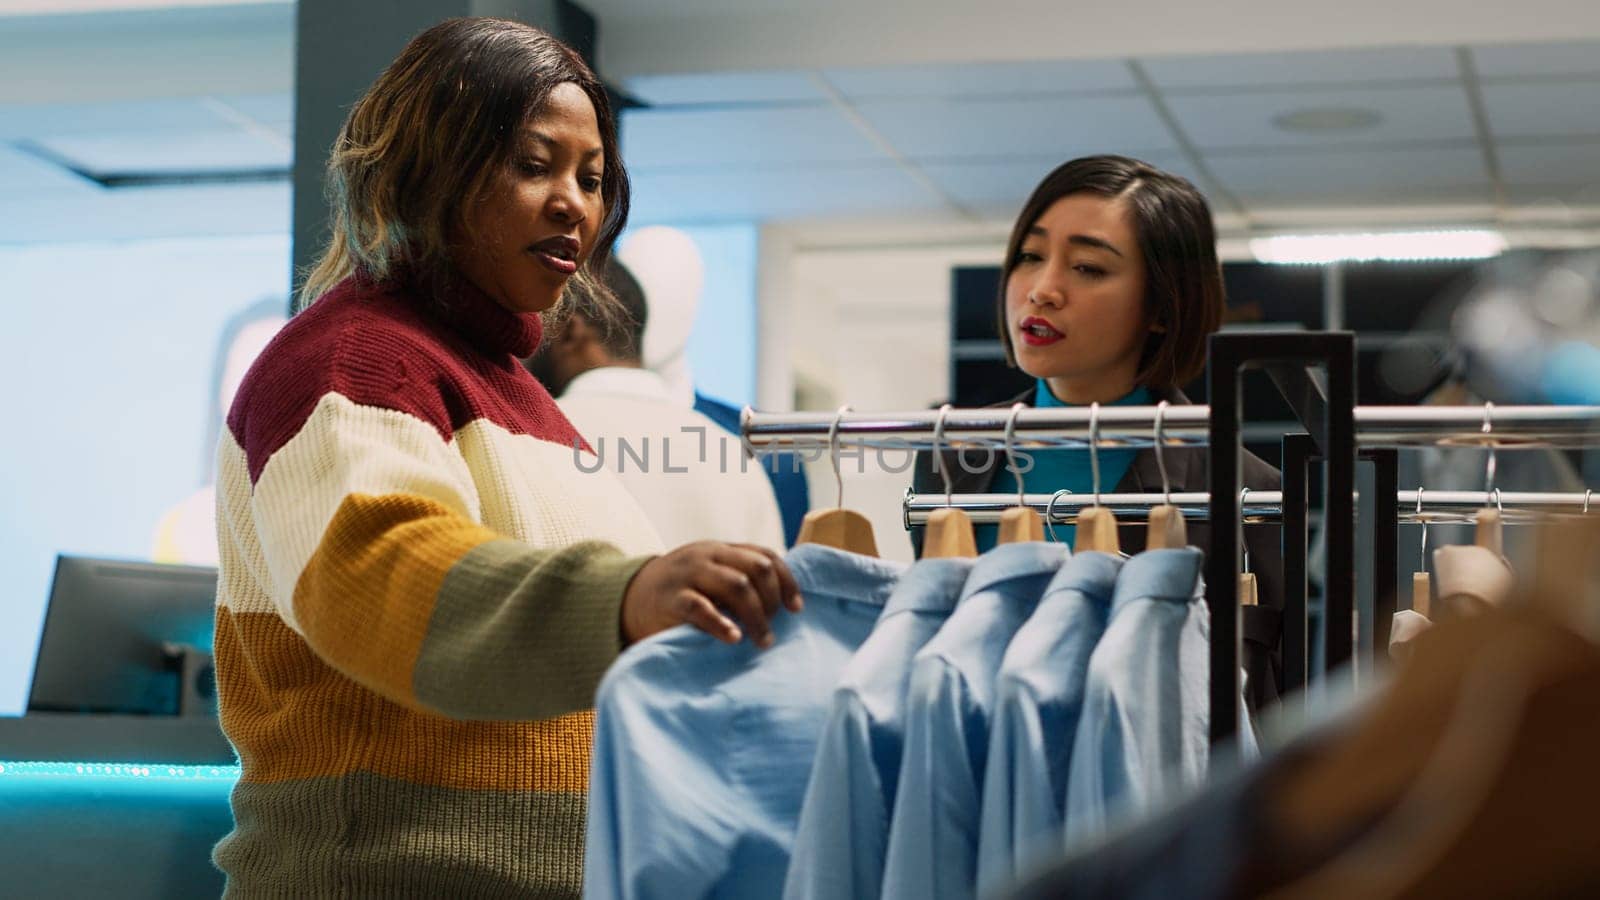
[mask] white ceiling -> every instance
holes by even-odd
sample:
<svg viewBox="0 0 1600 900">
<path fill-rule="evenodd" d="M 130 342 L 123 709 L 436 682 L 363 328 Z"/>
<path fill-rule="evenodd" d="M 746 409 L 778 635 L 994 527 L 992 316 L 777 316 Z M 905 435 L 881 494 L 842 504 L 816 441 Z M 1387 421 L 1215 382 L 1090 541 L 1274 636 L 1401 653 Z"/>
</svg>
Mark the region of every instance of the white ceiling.
<svg viewBox="0 0 1600 900">
<path fill-rule="evenodd" d="M 1011 216 L 1039 178 L 1058 163 L 1082 153 L 1115 152 L 1137 156 L 1197 181 L 1230 225 L 1310 223 L 1319 209 L 1450 207 L 1467 219 L 1527 218 L 1529 204 L 1545 205 L 1544 215 L 1589 222 L 1600 216 L 1600 42 L 1417 48 L 1413 47 L 1115 60 L 1066 61 L 633 77 L 624 86 L 652 106 L 624 115 L 625 149 L 638 186 L 637 219 L 710 219 L 770 204 L 790 217 L 838 214 L 929 215 L 981 220 Z M 1288 131 L 1273 123 L 1282 113 L 1323 108 L 1365 111 L 1378 117 L 1372 126 L 1320 134 Z"/>
<path fill-rule="evenodd" d="M 604 61 L 626 90 L 651 105 L 624 113 L 624 150 L 635 180 L 635 222 L 830 219 L 1005 220 L 1040 176 L 1067 157 L 1094 152 L 1126 152 L 1189 177 L 1207 191 L 1226 229 L 1396 217 L 1600 223 L 1600 23 L 1566 28 L 1586 40 L 1300 50 L 1290 25 L 1270 20 L 1263 52 L 1180 55 L 1150 51 L 1110 58 L 1015 58 L 983 62 L 919 58 L 900 64 L 877 64 L 884 56 L 927 57 L 941 44 L 895 48 L 894 4 L 821 4 L 815 16 L 881 17 L 875 52 L 829 52 L 805 66 L 728 70 L 729 54 L 664 58 L 654 49 L 626 67 L 617 54 L 645 24 L 669 38 L 694 21 L 745 22 L 752 40 L 790 16 L 791 4 L 703 0 L 671 7 L 680 17 L 664 24 L 661 6 L 638 0 L 597 0 Z M 268 170 L 289 165 L 292 131 L 293 5 L 281 3 L 0 18 L 0 209 L 0 242 L 190 233 L 285 231 L 290 213 L 285 183 L 108 190 L 49 161 L 64 158 L 89 171 L 150 175 Z M 1274 117 L 1306 108 L 1359 109 L 1378 114 L 1377 125 L 1347 132 L 1304 135 L 1277 128 Z M 939 17 L 962 22 L 953 3 L 937 0 L 903 30 L 909 43 Z M 1465 12 L 1422 37 L 1487 30 L 1479 10 Z M 1536 0 L 1503 14 L 1508 34 L 1527 36 L 1529 11 L 1560 0 Z M 1051 3 L 1054 18 L 1024 27 L 1077 35 L 1076 20 Z M 798 38 L 763 54 L 775 62 L 792 56 Z M 200 195 L 228 197 L 225 202 L 183 212 Z M 1082 42 L 1058 41 L 1061 56 L 1085 55 Z M 1096 51 L 1128 44 L 1121 33 L 1092 47 Z M 1008 5 L 1034 13 L 1046 6 L 1021 0 Z"/>
</svg>

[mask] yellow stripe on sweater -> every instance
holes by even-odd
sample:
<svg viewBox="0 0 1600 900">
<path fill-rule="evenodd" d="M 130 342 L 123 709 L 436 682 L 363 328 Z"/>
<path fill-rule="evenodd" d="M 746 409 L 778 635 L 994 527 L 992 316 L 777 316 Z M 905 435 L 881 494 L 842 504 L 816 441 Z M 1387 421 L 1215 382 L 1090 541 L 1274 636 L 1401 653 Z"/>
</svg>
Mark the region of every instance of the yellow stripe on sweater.
<svg viewBox="0 0 1600 900">
<path fill-rule="evenodd" d="M 421 785 L 455 789 L 521 792 L 587 792 L 594 713 L 583 712 L 532 722 L 461 721 L 410 708 L 386 700 L 328 666 L 280 618 L 269 613 L 234 613 L 219 607 L 215 631 L 221 724 L 240 755 L 245 782 L 268 783 L 369 773 Z"/>
<path fill-rule="evenodd" d="M 345 672 L 358 674 L 367 687 L 404 702 L 414 703 L 413 674 L 441 586 L 450 569 L 476 546 L 498 538 L 494 533 L 467 520 L 434 501 L 403 494 L 376 496 L 356 494 L 344 498 L 294 588 L 293 605 L 295 618 L 311 646 Z"/>
</svg>

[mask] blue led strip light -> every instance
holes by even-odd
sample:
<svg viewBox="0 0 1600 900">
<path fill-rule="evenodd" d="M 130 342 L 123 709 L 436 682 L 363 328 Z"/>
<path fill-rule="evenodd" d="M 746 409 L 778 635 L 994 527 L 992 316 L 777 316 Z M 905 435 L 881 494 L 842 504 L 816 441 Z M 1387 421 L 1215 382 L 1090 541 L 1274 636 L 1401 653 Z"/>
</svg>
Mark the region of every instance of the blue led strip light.
<svg viewBox="0 0 1600 900">
<path fill-rule="evenodd" d="M 0 761 L 0 781 L 32 779 L 92 778 L 151 782 L 230 783 L 239 780 L 240 768 L 236 765 L 121 764 L 61 762 Z"/>
</svg>

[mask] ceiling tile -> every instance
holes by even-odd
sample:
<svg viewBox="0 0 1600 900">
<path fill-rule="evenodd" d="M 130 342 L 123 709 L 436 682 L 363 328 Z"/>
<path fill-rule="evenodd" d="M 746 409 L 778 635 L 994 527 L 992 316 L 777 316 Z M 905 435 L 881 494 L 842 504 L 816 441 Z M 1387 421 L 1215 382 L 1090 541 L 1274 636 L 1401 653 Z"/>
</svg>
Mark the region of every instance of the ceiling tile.
<svg viewBox="0 0 1600 900">
<path fill-rule="evenodd" d="M 1491 130 L 1496 137 L 1574 135 L 1600 135 L 1600 80 L 1595 81 L 1547 84 L 1490 84 L 1482 87 Z"/>
<path fill-rule="evenodd" d="M 1135 154 L 1176 150 L 1172 136 L 1146 100 L 1136 97 L 1123 98 L 1054 96 L 998 100 L 884 100 L 859 103 L 857 109 L 900 153 L 913 159 L 943 161 L 964 157 L 1054 156 L 1063 161 L 1088 153 L 1123 152 Z"/>
<path fill-rule="evenodd" d="M 1600 184 L 1600 140 L 1566 143 L 1544 142 L 1536 144 L 1501 144 L 1498 153 L 1503 178 L 1509 183 L 1534 184 Z"/>
<path fill-rule="evenodd" d="M 1333 85 L 1424 80 L 1453 79 L 1458 75 L 1453 53 L 1447 48 L 1390 48 L 1280 53 L 1165 57 L 1140 60 L 1155 84 L 1165 92 L 1228 88 L 1277 90 L 1292 85 L 1326 84 Z"/>
<path fill-rule="evenodd" d="M 1479 76 L 1484 79 L 1584 75 L 1600 76 L 1600 42 L 1573 42 L 1569 43 L 1531 43 L 1498 45 L 1472 48 L 1472 54 Z"/>
<path fill-rule="evenodd" d="M 0 243 L 44 243 L 140 239 L 175 236 L 248 234 L 287 234 L 290 229 L 290 186 L 287 179 L 276 183 L 163 187 L 84 191 L 48 190 L 6 193 L 0 201 L 7 213 L 0 217 Z"/>
<path fill-rule="evenodd" d="M 294 101 L 291 93 L 275 94 L 236 95 L 219 97 L 216 100 L 261 124 L 288 133 L 292 133 L 294 120 Z"/>
<path fill-rule="evenodd" d="M 769 72 L 732 72 L 678 75 L 639 76 L 625 80 L 625 89 L 629 94 L 651 105 L 688 105 L 813 102 L 827 102 L 827 96 L 805 72 L 773 71 Z"/>
<path fill-rule="evenodd" d="M 853 100 L 892 98 L 935 97 L 953 98 L 1029 94 L 1132 92 L 1139 88 L 1124 63 L 1113 60 L 1079 60 L 881 67 L 826 70 L 823 75 L 843 94 Z"/>
<path fill-rule="evenodd" d="M 62 135 L 120 132 L 191 130 L 215 127 L 218 123 L 217 114 L 199 98 L 87 104 L 0 105 L 0 140 L 39 139 Z"/>
<path fill-rule="evenodd" d="M 1294 147 L 1398 143 L 1426 141 L 1475 140 L 1475 130 L 1464 92 L 1454 87 L 1420 87 L 1303 91 L 1281 91 L 1227 95 L 1171 95 L 1166 99 L 1183 129 L 1195 144 L 1203 149 L 1249 147 Z M 1347 131 L 1294 132 L 1281 129 L 1273 124 L 1274 117 L 1302 109 L 1367 109 L 1380 117 L 1372 127 Z"/>
<path fill-rule="evenodd" d="M 1273 155 L 1207 155 L 1208 168 L 1248 207 L 1298 205 L 1349 206 L 1424 203 L 1486 202 L 1491 197 L 1482 156 L 1475 148 L 1456 149 L 1398 150 L 1343 149 L 1338 151 L 1285 153 Z"/>
<path fill-rule="evenodd" d="M 790 169 L 756 172 L 643 172 L 634 177 L 630 224 L 713 222 L 754 222 L 814 217 L 946 213 L 950 210 L 943 201 L 893 163 Z"/>
<path fill-rule="evenodd" d="M 0 192 L 45 190 L 98 191 L 100 186 L 74 173 L 55 163 L 7 145 L 0 143 Z M 7 208 L 7 218 L 16 214 L 6 200 L 0 200 L 0 206 Z"/>
<path fill-rule="evenodd" d="M 1060 157 L 1051 156 L 959 163 L 919 164 L 921 169 L 943 189 L 967 208 L 982 214 L 1010 218 L 1020 210 L 1027 197 L 1046 175 L 1065 160 Z M 1179 157 L 1162 155 L 1148 156 L 1143 161 L 1195 181 L 1192 169 Z"/>
<path fill-rule="evenodd" d="M 286 169 L 290 166 L 292 154 L 288 145 L 239 129 L 212 129 L 205 131 L 112 133 L 54 137 L 37 142 L 44 148 L 95 174 L 149 174 L 194 173 Z"/>
<path fill-rule="evenodd" d="M 622 118 L 622 143 L 626 162 L 631 169 L 688 168 L 702 170 L 731 164 L 772 167 L 801 163 L 883 161 L 884 155 L 857 128 L 832 107 L 786 107 L 708 110 L 702 109 L 635 109 L 625 111 Z"/>
</svg>

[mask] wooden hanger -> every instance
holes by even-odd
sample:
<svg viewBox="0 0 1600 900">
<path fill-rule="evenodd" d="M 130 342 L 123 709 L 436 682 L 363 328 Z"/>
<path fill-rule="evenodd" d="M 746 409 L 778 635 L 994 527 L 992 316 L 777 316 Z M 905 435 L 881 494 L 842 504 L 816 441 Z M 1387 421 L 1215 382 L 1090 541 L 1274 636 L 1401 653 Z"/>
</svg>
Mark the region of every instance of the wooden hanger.
<svg viewBox="0 0 1600 900">
<path fill-rule="evenodd" d="M 1515 575 L 1503 553 L 1503 517 L 1499 490 L 1495 488 L 1496 450 L 1492 436 L 1492 403 L 1484 403 L 1483 433 L 1488 452 L 1485 476 L 1485 505 L 1475 516 L 1474 545 L 1461 547 L 1442 547 L 1434 552 L 1434 572 L 1439 576 L 1437 586 L 1438 602 L 1433 608 L 1441 619 L 1481 613 L 1484 609 L 1505 604 L 1515 593 Z"/>
<path fill-rule="evenodd" d="M 1098 403 L 1091 403 L 1089 445 L 1094 506 L 1086 511 L 1080 511 L 1077 521 L 1075 552 L 1091 551 L 1120 554 L 1120 543 L 1118 537 L 1116 520 L 1110 511 L 1100 505 L 1100 486 L 1098 452 L 1099 431 L 1098 426 Z"/>
<path fill-rule="evenodd" d="M 1600 520 L 1588 517 L 1589 490 L 1585 490 L 1585 516 L 1577 522 L 1546 523 L 1540 526 L 1535 543 L 1536 565 L 1533 582 L 1528 599 L 1534 608 L 1594 643 L 1600 643 L 1600 599 L 1596 595 L 1596 551 L 1600 549 Z"/>
<path fill-rule="evenodd" d="M 1018 487 L 1018 504 L 1002 513 L 998 531 L 998 544 L 1005 544 L 1043 541 L 1045 537 L 1043 521 L 1040 515 L 1026 505 L 1023 476 L 1020 467 L 1016 465 L 1014 432 L 1017 416 L 1028 405 L 1020 402 L 1013 405 L 1005 430 L 1005 447 Z"/>
<path fill-rule="evenodd" d="M 1498 555 L 1503 555 L 1503 516 L 1498 508 L 1485 507 L 1475 514 L 1475 545 L 1489 550 Z M 1497 488 L 1492 494 L 1498 505 L 1499 499 L 1499 492 Z"/>
<path fill-rule="evenodd" d="M 1243 570 L 1238 577 L 1238 586 L 1237 597 L 1240 606 L 1259 606 L 1259 594 L 1257 578 L 1250 570 L 1248 545 L 1240 544 L 1244 546 L 1243 555 Z M 1242 488 L 1240 495 L 1240 511 L 1242 520 L 1249 488 Z"/>
<path fill-rule="evenodd" d="M 1412 603 L 1411 610 L 1425 617 L 1430 616 L 1431 596 L 1431 585 L 1430 576 L 1427 570 L 1427 522 L 1422 517 L 1424 488 L 1418 487 L 1416 510 L 1422 530 L 1419 560 L 1419 570 L 1413 573 Z"/>
<path fill-rule="evenodd" d="M 1149 513 L 1146 542 L 1146 549 L 1177 549 L 1187 546 L 1186 524 L 1181 511 L 1170 502 L 1170 482 L 1164 458 L 1164 448 L 1163 421 L 1168 401 L 1163 400 L 1158 403 L 1155 421 L 1154 449 L 1159 472 L 1162 480 L 1163 504 L 1152 508 Z"/>
<path fill-rule="evenodd" d="M 1497 555 L 1503 555 L 1503 517 L 1500 505 L 1500 493 L 1494 485 L 1496 470 L 1496 446 L 1492 439 L 1492 402 L 1485 402 L 1482 430 L 1488 450 L 1486 469 L 1485 506 L 1475 515 L 1475 545 L 1488 549 Z M 1489 505 L 1491 498 L 1495 504 L 1492 509 Z"/>
<path fill-rule="evenodd" d="M 871 523 L 860 513 L 843 508 L 842 495 L 842 478 L 839 459 L 838 432 L 842 416 L 851 408 L 847 405 L 840 408 L 830 428 L 829 437 L 830 458 L 837 485 L 837 504 L 835 508 L 809 511 L 803 519 L 797 539 L 798 544 L 815 544 L 831 547 L 860 555 L 877 557 L 878 551 Z"/>
<path fill-rule="evenodd" d="M 945 418 L 951 406 L 945 403 L 939 409 L 934 428 L 933 457 L 941 472 L 946 490 L 946 507 L 935 511 L 929 516 L 924 533 L 922 558 L 970 558 L 978 556 L 973 525 L 966 511 L 951 508 L 952 485 L 949 472 L 940 456 Z"/>
</svg>

